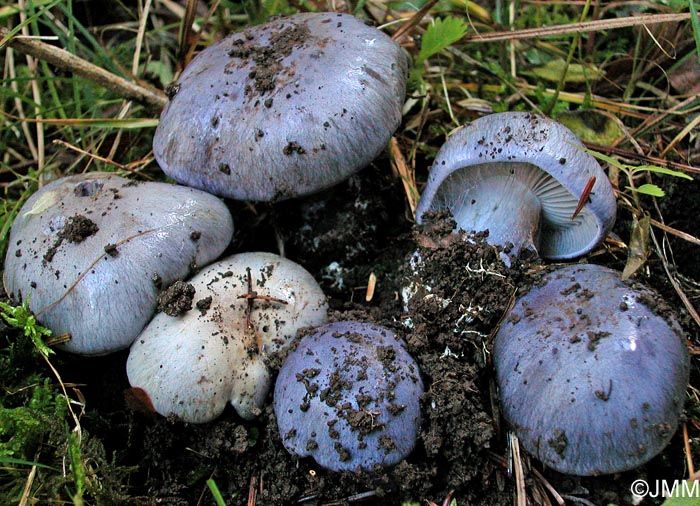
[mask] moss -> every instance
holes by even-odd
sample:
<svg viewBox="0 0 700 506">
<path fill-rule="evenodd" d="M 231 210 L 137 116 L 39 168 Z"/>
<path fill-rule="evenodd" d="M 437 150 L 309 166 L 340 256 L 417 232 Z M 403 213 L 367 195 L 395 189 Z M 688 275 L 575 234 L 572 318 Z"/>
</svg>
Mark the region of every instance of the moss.
<svg viewBox="0 0 700 506">
<path fill-rule="evenodd" d="M 67 409 L 66 399 L 61 395 L 56 395 L 47 379 L 44 382 L 34 387 L 28 405 L 11 408 L 5 407 L 0 399 L 0 457 L 10 457 L 31 460 L 46 436 L 54 432 L 64 435 L 67 430 L 67 424 L 65 420 Z"/>
</svg>

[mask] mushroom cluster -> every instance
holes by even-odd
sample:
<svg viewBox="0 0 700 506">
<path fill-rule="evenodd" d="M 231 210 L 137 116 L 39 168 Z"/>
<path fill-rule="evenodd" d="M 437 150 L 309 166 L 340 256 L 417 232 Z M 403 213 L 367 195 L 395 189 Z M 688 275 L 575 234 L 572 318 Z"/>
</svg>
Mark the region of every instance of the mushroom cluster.
<svg viewBox="0 0 700 506">
<path fill-rule="evenodd" d="M 216 262 L 190 280 L 192 306 L 177 317 L 159 312 L 132 345 L 127 362 L 127 374 L 131 385 L 146 395 L 156 412 L 166 416 L 174 415 L 183 421 L 197 423 L 209 421 L 219 416 L 229 401 L 241 417 L 251 419 L 258 415 L 269 389 L 271 377 L 266 361 L 268 356 L 283 349 L 301 328 L 321 325 L 326 320 L 327 306 L 325 296 L 312 276 L 298 264 L 272 253 L 241 253 Z"/>
<path fill-rule="evenodd" d="M 163 111 L 153 142 L 155 156 L 164 172 L 179 182 L 222 196 L 240 200 L 263 201 L 279 200 L 316 192 L 336 184 L 367 165 L 380 154 L 401 121 L 409 59 L 399 45 L 381 31 L 348 14 L 320 12 L 299 14 L 275 19 L 233 35 L 205 49 L 192 60 L 178 80 Z"/>
<path fill-rule="evenodd" d="M 377 325 L 353 321 L 341 321 L 318 328 L 303 338 L 288 356 L 279 372 L 274 391 L 274 409 L 283 443 L 289 452 L 298 456 L 312 456 L 320 466 L 334 471 L 363 469 L 370 470 L 376 466 L 386 467 L 395 464 L 405 458 L 414 447 L 420 424 L 420 397 L 423 392 L 423 385 L 417 365 L 405 348 L 404 343 L 389 330 Z"/>
<path fill-rule="evenodd" d="M 159 290 L 188 275 L 196 266 L 208 264 L 219 256 L 230 243 L 233 233 L 233 222 L 227 207 L 217 197 L 195 189 L 163 183 L 137 182 L 106 173 L 90 173 L 59 179 L 45 186 L 30 197 L 20 210 L 11 229 L 8 252 L 4 267 L 4 285 L 14 301 L 26 300 L 40 322 L 57 334 L 69 334 L 70 340 L 60 346 L 67 351 L 88 355 L 100 355 L 128 347 L 155 313 Z"/>
<path fill-rule="evenodd" d="M 616 213 L 616 202 L 611 184 L 600 166 L 571 131 L 552 119 L 528 113 L 506 112 L 481 117 L 455 132 L 440 149 L 432 166 L 427 184 L 417 207 L 417 221 L 421 223 L 423 214 L 429 210 L 449 209 L 457 222 L 457 227 L 468 232 L 489 232 L 488 242 L 506 248 L 512 246 L 515 254 L 528 253 L 550 259 L 569 259 L 583 255 L 604 239 L 613 226 Z"/>
<path fill-rule="evenodd" d="M 556 269 L 546 274 L 538 284 L 516 302 L 496 336 L 494 344 L 494 357 L 504 416 L 514 429 L 525 449 L 547 465 L 563 473 L 578 475 L 594 475 L 619 472 L 642 465 L 663 449 L 675 431 L 683 404 L 689 372 L 689 356 L 678 323 L 665 307 L 659 296 L 649 288 L 623 281 L 616 271 L 596 265 L 572 265 Z"/>
</svg>

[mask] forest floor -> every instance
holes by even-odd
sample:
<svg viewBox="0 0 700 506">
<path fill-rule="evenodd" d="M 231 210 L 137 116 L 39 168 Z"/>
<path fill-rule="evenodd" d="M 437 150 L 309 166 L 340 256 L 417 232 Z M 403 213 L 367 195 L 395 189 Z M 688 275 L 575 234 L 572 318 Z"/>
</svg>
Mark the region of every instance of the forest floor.
<svg viewBox="0 0 700 506">
<path fill-rule="evenodd" d="M 270 402 L 255 421 L 242 420 L 229 405 L 217 421 L 192 425 L 144 411 L 129 396 L 125 365 L 128 350 L 93 359 L 60 352 L 45 356 L 30 337 L 42 329 L 7 305 L 0 320 L 0 500 L 3 504 L 274 505 L 408 504 L 487 505 L 534 504 L 638 504 L 629 487 L 638 479 L 651 483 L 696 478 L 694 465 L 700 461 L 700 402 L 697 395 L 700 309 L 700 201 L 698 131 L 700 104 L 700 24 L 688 12 L 688 2 L 524 1 L 353 2 L 289 1 L 204 2 L 170 1 L 85 2 L 55 1 L 5 3 L 0 9 L 0 25 L 28 36 L 46 36 L 49 42 L 151 90 L 156 100 L 134 101 L 52 64 L 24 55 L 18 42 L 5 43 L 2 97 L 0 255 L 5 256 L 10 227 L 23 202 L 42 185 L 63 175 L 106 169 L 137 180 L 166 180 L 153 158 L 151 141 L 165 91 L 191 52 L 271 15 L 330 9 L 351 12 L 391 33 L 418 21 L 399 41 L 417 63 L 411 75 L 403 121 L 384 154 L 356 175 L 322 193 L 270 205 L 227 201 L 235 222 L 235 236 L 225 255 L 251 250 L 281 253 L 304 266 L 318 281 L 329 299 L 331 320 L 361 320 L 382 324 L 403 338 L 418 363 L 427 391 L 421 401 L 423 420 L 416 448 L 404 462 L 383 472 L 329 473 L 310 460 L 293 458 L 282 445 Z M 605 156 L 601 162 L 616 190 L 619 217 L 609 238 L 580 261 L 633 272 L 633 278 L 656 289 L 679 317 L 691 356 L 691 373 L 681 425 L 666 449 L 642 467 L 615 475 L 580 478 L 559 474 L 508 445 L 509 429 L 501 417 L 491 354 L 493 336 L 516 295 L 525 292 L 548 262 L 514 258 L 507 268 L 482 236 L 453 235 L 451 218 L 440 213 L 420 227 L 415 224 L 415 204 L 435 154 L 452 130 L 485 114 L 507 110 L 527 111 L 550 116 L 568 125 L 592 150 Z M 406 304 L 400 295 L 410 283 L 430 284 L 432 297 L 415 297 Z M 423 260 L 420 272 L 409 269 L 409 258 L 418 250 Z M 463 309 L 476 304 L 479 309 L 465 326 Z M 661 504 L 662 499 L 647 497 L 640 504 Z M 416 12 L 424 5 L 430 9 L 419 21 Z"/>
</svg>

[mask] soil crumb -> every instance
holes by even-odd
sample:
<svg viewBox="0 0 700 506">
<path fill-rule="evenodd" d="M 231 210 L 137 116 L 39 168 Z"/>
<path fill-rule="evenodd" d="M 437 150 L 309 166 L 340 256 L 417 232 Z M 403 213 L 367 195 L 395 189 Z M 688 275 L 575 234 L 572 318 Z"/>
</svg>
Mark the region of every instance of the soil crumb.
<svg viewBox="0 0 700 506">
<path fill-rule="evenodd" d="M 63 226 L 58 232 L 55 240 L 51 247 L 46 252 L 43 258 L 45 263 L 50 263 L 58 250 L 62 244 L 64 240 L 76 244 L 80 243 L 89 237 L 95 234 L 99 229 L 97 225 L 91 220 L 83 215 L 75 215 L 67 218 Z"/>
<path fill-rule="evenodd" d="M 159 294 L 157 298 L 157 310 L 173 317 L 178 316 L 193 308 L 192 306 L 195 293 L 195 289 L 193 285 L 180 280 L 177 280 L 166 289 Z"/>
</svg>

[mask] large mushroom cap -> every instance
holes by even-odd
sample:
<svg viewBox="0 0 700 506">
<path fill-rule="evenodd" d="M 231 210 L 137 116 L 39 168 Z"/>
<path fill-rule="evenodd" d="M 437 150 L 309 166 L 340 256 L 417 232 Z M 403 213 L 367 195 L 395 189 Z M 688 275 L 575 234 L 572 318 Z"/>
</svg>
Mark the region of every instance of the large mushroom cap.
<svg viewBox="0 0 700 506">
<path fill-rule="evenodd" d="M 154 154 L 164 172 L 181 183 L 234 199 L 260 201 L 278 200 L 311 193 L 332 186 L 364 167 L 380 153 L 400 123 L 409 60 L 402 49 L 385 34 L 350 15 L 337 13 L 305 13 L 277 19 L 233 35 L 201 52 L 182 73 L 162 114 L 154 139 Z"/>
<path fill-rule="evenodd" d="M 195 307 L 181 315 L 174 317 L 161 313 L 154 318 L 132 345 L 127 363 L 127 374 L 131 385 L 144 391 L 157 412 L 165 416 L 174 415 L 186 422 L 199 423 L 209 421 L 220 415 L 229 401 L 241 417 L 253 419 L 264 402 L 270 386 L 270 373 L 265 361 L 270 354 L 284 348 L 302 327 L 318 326 L 326 321 L 327 305 L 323 292 L 310 273 L 294 262 L 274 254 L 257 252 L 237 254 L 213 264 L 192 278 Z"/>
<path fill-rule="evenodd" d="M 558 269 L 544 276 L 542 282 L 517 301 L 495 338 L 494 356 L 504 416 L 513 427 L 525 449 L 550 467 L 567 474 L 592 475 L 618 472 L 634 468 L 649 460 L 665 446 L 675 431 L 683 404 L 689 371 L 689 356 L 678 324 L 652 290 L 621 281 L 619 273 L 597 265 L 573 265 Z"/>
<path fill-rule="evenodd" d="M 440 150 L 432 166 L 428 182 L 417 207 L 418 222 L 426 211 L 433 209 L 450 209 L 460 229 L 479 232 L 489 230 L 489 243 L 505 246 L 511 242 L 517 249 L 533 249 L 543 257 L 553 259 L 567 259 L 583 255 L 604 239 L 614 224 L 616 205 L 613 189 L 605 173 L 593 157 L 582 149 L 583 145 L 569 129 L 551 119 L 528 113 L 504 112 L 479 118 L 453 134 Z M 574 216 L 581 198 L 586 202 L 579 214 Z"/>
<path fill-rule="evenodd" d="M 283 443 L 289 452 L 301 456 L 312 456 L 319 465 L 334 471 L 344 470 L 371 469 L 375 466 L 390 466 L 405 458 L 414 447 L 420 424 L 420 411 L 419 400 L 423 392 L 423 386 L 416 363 L 405 349 L 403 342 L 388 330 L 377 325 L 357 322 L 337 322 L 316 329 L 312 334 L 305 336 L 285 360 L 277 379 L 274 394 L 274 408 Z"/>
<path fill-rule="evenodd" d="M 193 267 L 210 263 L 224 251 L 233 234 L 233 222 L 227 207 L 216 197 L 195 189 L 163 183 L 137 182 L 106 173 L 89 173 L 62 178 L 47 185 L 30 197 L 19 212 L 12 226 L 4 272 L 5 288 L 15 300 L 29 299 L 31 309 L 42 323 L 57 335 L 67 333 L 72 339 L 61 347 L 68 351 L 88 355 L 104 354 L 128 347 L 154 314 L 159 288 L 188 275 Z"/>
</svg>

